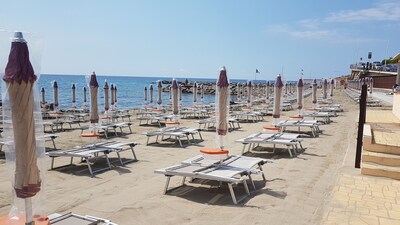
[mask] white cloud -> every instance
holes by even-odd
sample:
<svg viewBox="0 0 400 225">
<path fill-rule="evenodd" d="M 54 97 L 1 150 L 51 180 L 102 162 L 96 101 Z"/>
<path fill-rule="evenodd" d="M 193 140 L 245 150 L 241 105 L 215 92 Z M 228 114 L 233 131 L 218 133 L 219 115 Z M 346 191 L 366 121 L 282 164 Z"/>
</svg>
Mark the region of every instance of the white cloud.
<svg viewBox="0 0 400 225">
<path fill-rule="evenodd" d="M 275 33 L 280 33 L 287 34 L 293 37 L 299 38 L 310 39 L 321 39 L 326 38 L 330 36 L 335 35 L 335 32 L 327 30 L 322 30 L 315 26 L 312 30 L 306 29 L 298 29 L 290 27 L 287 25 L 273 25 L 268 28 L 268 31 Z"/>
<path fill-rule="evenodd" d="M 330 14 L 325 20 L 327 22 L 347 22 L 370 21 L 400 21 L 400 2 L 381 2 L 376 5 L 376 7 L 357 10 L 350 10 L 342 11 Z"/>
<path fill-rule="evenodd" d="M 315 19 L 304 19 L 306 20 L 301 20 L 298 22 L 299 26 L 304 27 L 302 28 L 313 30 L 318 29 L 319 24 L 319 20 Z"/>
</svg>

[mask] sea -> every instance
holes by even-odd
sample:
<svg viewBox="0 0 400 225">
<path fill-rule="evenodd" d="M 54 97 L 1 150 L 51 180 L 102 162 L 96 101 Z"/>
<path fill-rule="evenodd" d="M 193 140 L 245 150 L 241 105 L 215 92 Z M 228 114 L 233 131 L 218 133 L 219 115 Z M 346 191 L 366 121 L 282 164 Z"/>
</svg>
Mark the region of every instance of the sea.
<svg viewBox="0 0 400 225">
<path fill-rule="evenodd" d="M 99 84 L 99 92 L 98 96 L 99 110 L 104 109 L 104 91 L 103 89 L 104 83 L 107 79 L 108 85 L 113 84 L 117 86 L 117 108 L 121 109 L 125 109 L 143 106 L 144 102 L 144 86 L 149 89 L 149 85 L 153 83 L 154 91 L 153 98 L 156 103 L 158 94 L 156 82 L 159 80 L 164 81 L 172 81 L 172 78 L 164 77 L 152 77 L 130 76 L 102 76 L 100 75 L 96 77 Z M 44 88 L 45 92 L 45 98 L 46 102 L 53 103 L 53 82 L 57 81 L 58 86 L 59 104 L 59 109 L 69 109 L 72 105 L 72 84 L 75 84 L 76 88 L 76 108 L 82 108 L 83 102 L 83 87 L 87 87 L 87 106 L 90 106 L 90 100 L 88 84 L 88 80 L 89 76 L 81 75 L 63 75 L 41 74 L 37 84 L 38 89 Z M 176 78 L 177 82 L 185 82 L 186 79 L 190 82 L 216 82 L 216 79 L 199 78 Z M 193 95 L 189 93 L 182 93 L 182 105 L 185 106 L 193 105 Z M 212 103 L 215 102 L 215 95 L 211 94 L 204 94 L 204 104 Z M 163 104 L 169 102 L 169 93 L 163 92 L 162 95 Z M 230 82 L 246 82 L 246 80 L 236 79 L 231 79 Z M 164 88 L 169 84 L 163 84 Z M 200 100 L 200 96 L 197 97 L 198 101 Z"/>
</svg>

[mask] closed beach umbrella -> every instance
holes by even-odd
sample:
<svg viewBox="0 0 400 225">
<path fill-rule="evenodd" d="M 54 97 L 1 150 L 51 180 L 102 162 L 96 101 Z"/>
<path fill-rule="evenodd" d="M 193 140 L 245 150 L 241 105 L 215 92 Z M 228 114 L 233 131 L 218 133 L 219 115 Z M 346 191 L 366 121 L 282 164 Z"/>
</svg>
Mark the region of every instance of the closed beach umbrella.
<svg viewBox="0 0 400 225">
<path fill-rule="evenodd" d="M 267 81 L 266 86 L 266 99 L 268 100 L 270 97 L 270 85 L 269 81 Z"/>
<path fill-rule="evenodd" d="M 327 85 L 327 79 L 324 79 L 323 84 L 323 99 L 326 99 L 327 97 L 327 87 L 328 83 Z"/>
<path fill-rule="evenodd" d="M 298 107 L 297 107 L 299 111 L 299 115 L 301 114 L 301 110 L 303 107 L 303 87 L 304 87 L 302 78 L 300 78 L 297 85 L 297 99 Z"/>
<path fill-rule="evenodd" d="M 334 79 L 331 79 L 330 86 L 330 96 L 333 96 L 334 88 Z"/>
<path fill-rule="evenodd" d="M 237 100 L 240 100 L 241 98 L 240 93 L 241 95 L 240 90 L 240 84 L 239 81 L 236 85 Z"/>
<path fill-rule="evenodd" d="M 169 89 L 169 100 L 171 103 L 172 99 L 172 86 L 170 86 Z"/>
<path fill-rule="evenodd" d="M 83 108 L 86 109 L 87 95 L 87 91 L 86 87 L 83 87 Z"/>
<path fill-rule="evenodd" d="M 182 99 L 182 87 L 183 85 L 182 84 L 178 86 L 179 92 L 179 100 L 181 103 Z"/>
<path fill-rule="evenodd" d="M 109 86 L 107 81 L 106 79 L 104 86 L 104 107 L 106 114 L 109 109 Z"/>
<path fill-rule="evenodd" d="M 20 32 L 16 32 L 12 42 L 8 61 L 3 78 L 7 89 L 6 98 L 9 97 L 9 103 L 2 107 L 10 108 L 11 113 L 12 127 L 6 128 L 11 130 L 5 133 L 10 135 L 9 138 L 13 140 L 10 150 L 15 154 L 15 170 L 13 184 L 16 196 L 25 200 L 25 209 L 26 225 L 33 221 L 31 197 L 35 196 L 41 189 L 41 183 L 40 172 L 37 163 L 37 150 L 35 134 L 34 106 L 34 88 L 37 77 L 34 73 L 34 70 L 29 59 L 29 52 L 27 44 L 25 40 Z"/>
<path fill-rule="evenodd" d="M 90 85 L 90 93 L 91 103 L 90 118 L 90 122 L 93 123 L 97 123 L 99 122 L 98 107 L 98 87 L 99 87 L 96 76 L 95 72 L 93 72 L 90 78 L 89 87 Z"/>
<path fill-rule="evenodd" d="M 252 82 L 250 81 L 248 81 L 247 86 L 247 100 L 248 106 L 249 108 L 252 104 Z"/>
<path fill-rule="evenodd" d="M 317 83 L 316 79 L 314 79 L 312 85 L 312 102 L 314 105 L 314 107 L 317 102 Z"/>
<path fill-rule="evenodd" d="M 221 67 L 220 74 L 216 86 L 217 86 L 216 91 L 216 128 L 217 142 L 218 146 L 222 151 L 226 145 L 226 137 L 228 132 L 229 102 L 229 84 L 225 67 Z"/>
<path fill-rule="evenodd" d="M 41 104 L 46 104 L 45 97 L 45 90 L 43 86 L 41 89 Z"/>
<path fill-rule="evenodd" d="M 110 88 L 111 98 L 111 110 L 114 110 L 115 96 L 115 89 L 113 84 L 112 83 Z"/>
<path fill-rule="evenodd" d="M 158 92 L 158 96 L 157 103 L 158 104 L 160 109 L 161 109 L 162 101 L 162 85 L 161 81 L 157 81 L 158 85 L 157 83 Z"/>
<path fill-rule="evenodd" d="M 76 100 L 76 88 L 75 84 L 72 84 L 72 88 L 71 86 L 72 92 L 72 100 L 73 106 L 75 106 Z"/>
<path fill-rule="evenodd" d="M 204 84 L 202 84 L 201 87 L 200 91 L 201 91 L 200 97 L 201 99 L 202 104 L 204 101 Z"/>
<path fill-rule="evenodd" d="M 196 104 L 197 100 L 197 83 L 195 82 L 193 86 L 193 103 Z"/>
<path fill-rule="evenodd" d="M 369 82 L 370 89 L 369 90 L 370 94 L 372 94 L 373 88 L 373 79 L 374 78 L 370 77 Z"/>
<path fill-rule="evenodd" d="M 178 108 L 179 103 L 178 90 L 179 92 L 178 87 L 177 80 L 173 79 L 172 84 L 172 100 L 173 108 L 172 106 L 173 110 L 173 113 L 175 117 L 178 116 L 179 112 L 179 106 Z"/>
<path fill-rule="evenodd" d="M 118 86 L 114 85 L 114 104 L 116 108 L 117 106 L 117 99 L 118 101 L 117 94 L 117 87 Z"/>
<path fill-rule="evenodd" d="M 150 96 L 150 98 L 149 101 L 151 105 L 153 102 L 153 92 L 154 94 L 153 86 L 154 85 L 150 84 L 149 90 Z"/>
<path fill-rule="evenodd" d="M 54 108 L 55 106 L 54 110 L 56 111 L 59 104 L 58 99 L 58 86 L 57 81 L 54 81 L 53 84 L 53 92 Z"/>
<path fill-rule="evenodd" d="M 280 75 L 278 75 L 275 82 L 274 89 L 274 101 L 273 114 L 273 118 L 275 118 L 275 123 L 278 121 L 276 121 L 279 117 L 280 119 L 280 108 L 282 89 L 283 85 L 282 80 Z"/>
<path fill-rule="evenodd" d="M 147 99 L 148 101 L 147 92 L 148 94 L 147 89 L 147 88 L 145 85 L 144 90 L 144 104 L 147 104 Z"/>
</svg>

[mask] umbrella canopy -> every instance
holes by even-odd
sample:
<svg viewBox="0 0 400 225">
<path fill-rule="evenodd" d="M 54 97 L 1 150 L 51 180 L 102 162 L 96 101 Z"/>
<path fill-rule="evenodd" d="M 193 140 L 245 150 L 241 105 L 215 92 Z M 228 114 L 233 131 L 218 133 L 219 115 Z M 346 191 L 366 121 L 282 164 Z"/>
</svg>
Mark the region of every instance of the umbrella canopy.
<svg viewBox="0 0 400 225">
<path fill-rule="evenodd" d="M 179 111 L 178 104 L 179 106 L 178 93 L 178 85 L 176 80 L 174 79 L 173 78 L 172 85 L 172 103 L 173 113 L 176 117 L 179 113 Z"/>
<path fill-rule="evenodd" d="M 54 104 L 55 108 L 57 108 L 59 104 L 58 99 L 58 86 L 57 81 L 54 81 L 53 84 L 53 96 Z"/>
<path fill-rule="evenodd" d="M 269 81 L 267 81 L 266 86 L 266 99 L 268 100 L 270 97 L 270 90 L 269 87 L 270 89 L 270 85 Z"/>
<path fill-rule="evenodd" d="M 317 83 L 316 79 L 313 80 L 312 89 L 312 103 L 315 104 L 317 103 Z"/>
<path fill-rule="evenodd" d="M 248 81 L 247 86 L 247 101 L 249 108 L 252 104 L 252 82 L 250 81 Z"/>
<path fill-rule="evenodd" d="M 157 103 L 159 106 L 159 108 L 161 108 L 162 102 L 162 84 L 160 80 L 158 82 L 157 80 L 158 95 Z"/>
<path fill-rule="evenodd" d="M 87 91 L 86 87 L 83 87 L 83 102 L 86 103 L 87 101 Z"/>
<path fill-rule="evenodd" d="M 153 86 L 151 83 L 149 89 L 150 98 L 149 101 L 151 105 L 153 102 L 153 95 L 154 91 Z"/>
<path fill-rule="evenodd" d="M 117 98 L 118 100 L 117 95 L 117 87 L 118 86 L 114 85 L 114 103 L 116 108 L 117 106 Z"/>
<path fill-rule="evenodd" d="M 44 104 L 46 103 L 45 98 L 45 90 L 43 86 L 41 89 L 41 103 Z"/>
<path fill-rule="evenodd" d="M 179 92 L 179 101 L 182 101 L 182 86 L 184 85 L 180 85 L 178 86 Z"/>
<path fill-rule="evenodd" d="M 298 81 L 297 88 L 297 100 L 299 113 L 300 115 L 300 111 L 303 107 L 303 87 L 304 87 L 302 78 L 301 77 Z"/>
<path fill-rule="evenodd" d="M 113 84 L 112 83 L 110 88 L 111 98 L 111 107 L 112 111 L 114 109 L 113 106 L 114 108 L 115 98 L 115 89 Z"/>
<path fill-rule="evenodd" d="M 104 84 L 104 102 L 105 100 L 104 108 L 106 112 L 109 110 L 109 86 L 107 80 L 106 80 Z"/>
<path fill-rule="evenodd" d="M 225 67 L 221 67 L 220 74 L 216 86 L 217 86 L 216 91 L 216 126 L 217 144 L 220 149 L 224 149 L 226 142 L 226 136 L 228 132 L 229 102 L 229 84 Z"/>
<path fill-rule="evenodd" d="M 330 86 L 330 96 L 333 96 L 334 88 L 334 79 L 331 79 Z"/>
<path fill-rule="evenodd" d="M 8 61 L 3 79 L 7 86 L 7 92 L 10 101 L 14 141 L 14 146 L 16 166 L 14 181 L 14 187 L 17 197 L 22 198 L 27 198 L 35 196 L 40 190 L 41 182 L 39 175 L 39 170 L 37 166 L 35 132 L 34 108 L 33 86 L 37 79 L 30 61 L 29 60 L 29 52 L 27 44 L 20 33 L 20 39 L 14 39 L 12 43 Z"/>
<path fill-rule="evenodd" d="M 144 103 L 146 104 L 148 100 L 148 95 L 147 97 L 148 93 L 147 95 L 148 91 L 147 93 L 147 88 L 145 85 L 144 90 Z"/>
<path fill-rule="evenodd" d="M 201 93 L 200 96 L 201 102 L 205 101 L 204 100 L 204 84 L 202 84 L 200 88 Z"/>
<path fill-rule="evenodd" d="M 75 84 L 72 84 L 71 91 L 72 89 L 72 103 L 75 104 L 76 102 L 76 88 Z"/>
<path fill-rule="evenodd" d="M 327 97 L 327 87 L 328 83 L 327 85 L 327 79 L 324 79 L 323 84 L 323 99 L 326 99 Z"/>
<path fill-rule="evenodd" d="M 274 101 L 273 114 L 273 118 L 278 119 L 276 118 L 280 118 L 280 109 L 281 97 L 283 84 L 282 79 L 280 75 L 278 75 L 275 82 L 274 89 Z"/>
<path fill-rule="evenodd" d="M 193 86 L 193 103 L 196 104 L 197 100 L 197 83 L 195 82 Z"/>
<path fill-rule="evenodd" d="M 90 122 L 93 123 L 97 123 L 99 122 L 98 107 L 98 87 L 99 87 L 96 76 L 95 72 L 93 72 L 90 78 L 89 87 L 90 85 L 90 93 L 91 103 L 90 118 Z"/>
</svg>

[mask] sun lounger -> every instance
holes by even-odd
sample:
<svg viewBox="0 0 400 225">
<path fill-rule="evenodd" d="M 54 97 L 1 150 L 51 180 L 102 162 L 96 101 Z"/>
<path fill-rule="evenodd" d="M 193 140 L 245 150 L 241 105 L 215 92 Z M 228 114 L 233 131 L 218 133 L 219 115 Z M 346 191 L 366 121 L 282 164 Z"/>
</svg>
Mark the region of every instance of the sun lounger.
<svg viewBox="0 0 400 225">
<path fill-rule="evenodd" d="M 295 134 L 283 133 L 267 132 L 263 132 L 259 133 L 253 134 L 241 139 L 235 141 L 243 144 L 242 154 L 244 154 L 247 145 L 249 151 L 257 145 L 264 144 L 273 144 L 273 153 L 274 153 L 276 145 L 282 145 L 286 146 L 290 156 L 292 157 L 298 153 L 296 152 L 303 149 L 302 145 L 301 143 L 303 139 L 299 138 L 299 135 Z"/>
<path fill-rule="evenodd" d="M 47 141 L 51 141 L 53 145 L 53 148 L 54 150 L 58 148 L 56 148 L 55 140 L 58 136 L 59 135 L 51 134 L 46 134 L 40 137 L 37 138 L 40 139 L 41 139 L 45 141 L 45 142 Z M 8 144 L 2 139 L 0 139 L 1 140 L 0 143 L 0 151 L 2 151 L 3 145 L 4 145 Z"/>
<path fill-rule="evenodd" d="M 109 130 L 115 131 L 114 132 L 115 136 L 119 136 L 118 135 L 117 129 L 119 129 L 121 133 L 123 133 L 122 128 L 128 128 L 131 134 L 132 132 L 132 127 L 131 129 L 132 123 L 130 122 L 117 122 L 113 123 L 104 123 L 100 125 L 97 125 L 93 127 L 98 133 L 104 134 L 104 135 L 108 140 L 109 136 Z M 81 126 L 80 128 L 82 133 L 86 130 L 90 129 L 92 127 L 89 125 L 85 125 L 87 126 Z"/>
<path fill-rule="evenodd" d="M 210 130 L 212 127 L 215 131 L 215 128 L 216 118 L 214 117 L 210 118 L 209 118 L 201 120 L 198 121 L 199 125 L 199 129 L 203 129 Z M 238 119 L 234 118 L 229 118 L 228 120 L 229 128 L 233 130 L 234 129 L 240 129 L 240 123 Z"/>
<path fill-rule="evenodd" d="M 259 158 L 240 156 L 230 156 L 221 162 L 220 160 L 207 160 L 202 154 L 184 161 L 181 164 L 161 169 L 155 170 L 155 173 L 163 174 L 167 177 L 166 186 L 165 184 L 164 194 L 166 194 L 169 189 L 168 188 L 171 177 L 176 176 L 183 176 L 182 185 L 184 185 L 187 177 L 194 179 L 203 179 L 224 182 L 228 184 L 233 203 L 236 204 L 244 199 L 248 195 L 250 194 L 247 184 L 247 179 L 249 179 L 255 190 L 255 185 L 251 178 L 251 174 L 262 174 L 264 180 L 266 180 L 261 167 L 263 164 L 272 161 Z M 237 199 L 232 186 L 236 184 L 243 184 L 247 195 L 237 201 Z M 179 187 L 175 187 L 174 189 Z"/>
<path fill-rule="evenodd" d="M 185 138 L 187 139 L 189 145 L 191 143 L 190 140 L 190 135 L 192 138 L 192 140 L 195 140 L 194 135 L 197 133 L 202 141 L 203 139 L 199 129 L 197 129 L 186 127 L 176 126 L 174 127 L 168 127 L 159 129 L 155 131 L 150 131 L 143 134 L 147 136 L 147 140 L 146 145 L 148 145 L 150 137 L 156 137 L 156 143 L 158 142 L 158 138 L 161 136 L 161 140 L 165 140 L 164 137 L 174 138 L 179 143 L 181 147 L 183 147 L 182 143 L 182 139 Z"/>
<path fill-rule="evenodd" d="M 281 128 L 281 130 L 282 132 L 286 130 L 289 127 L 296 127 L 298 128 L 298 132 L 300 132 L 301 127 L 306 127 L 311 129 L 311 132 L 313 137 L 317 137 L 321 131 L 319 128 L 319 125 L 317 121 L 315 120 L 285 120 L 287 121 L 282 121 L 277 124 L 276 126 Z"/>
<path fill-rule="evenodd" d="M 113 223 L 109 220 L 88 215 L 82 216 L 74 213 L 60 214 L 55 213 L 48 216 L 50 223 L 50 224 L 55 225 L 118 225 L 114 223 Z"/>
<path fill-rule="evenodd" d="M 239 120 L 240 121 L 255 122 L 259 121 L 263 121 L 263 116 L 261 112 L 253 111 L 238 111 L 233 113 L 232 112 L 231 116 Z"/>
<path fill-rule="evenodd" d="M 105 148 L 111 151 L 109 152 L 113 152 L 117 153 L 118 158 L 121 165 L 124 166 L 124 164 L 131 162 L 137 161 L 137 158 L 135 153 L 134 148 L 137 144 L 138 146 L 140 144 L 136 142 L 122 142 L 115 141 L 111 141 L 107 142 L 103 142 L 82 146 L 79 147 L 89 148 L 98 147 Z M 123 161 L 120 155 L 120 153 L 124 151 L 128 151 L 129 149 L 132 153 L 133 157 L 134 158 Z"/>
<path fill-rule="evenodd" d="M 330 117 L 335 117 L 336 115 L 336 113 L 334 112 L 314 112 L 310 113 L 307 113 L 301 114 L 301 116 L 306 117 L 312 118 L 314 120 L 318 120 L 316 121 L 321 122 L 325 124 L 329 124 L 331 121 Z"/>
</svg>

